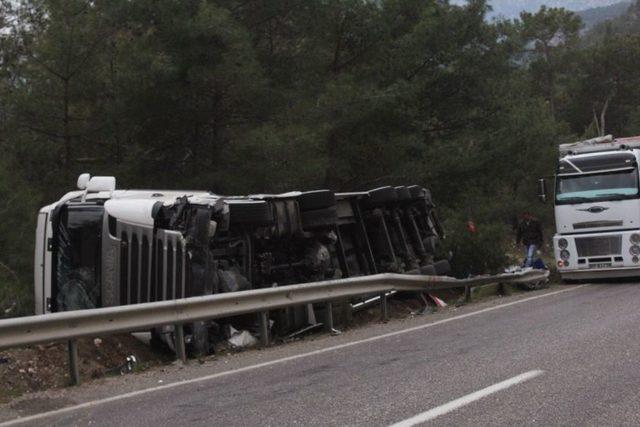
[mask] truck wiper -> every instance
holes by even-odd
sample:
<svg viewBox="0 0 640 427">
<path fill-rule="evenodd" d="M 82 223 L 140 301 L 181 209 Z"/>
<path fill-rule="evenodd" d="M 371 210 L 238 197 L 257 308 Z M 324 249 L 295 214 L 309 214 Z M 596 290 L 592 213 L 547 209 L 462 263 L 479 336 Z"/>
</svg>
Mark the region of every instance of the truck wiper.
<svg viewBox="0 0 640 427">
<path fill-rule="evenodd" d="M 572 197 L 557 199 L 558 202 L 581 203 L 579 202 L 589 202 L 593 200 L 590 198 L 582 197 L 574 196 L 576 197 Z"/>
<path fill-rule="evenodd" d="M 596 194 L 596 197 L 606 197 L 610 200 L 621 200 L 631 198 L 635 197 L 633 196 L 635 195 L 630 195 L 618 193 L 599 193 L 601 194 Z"/>
</svg>

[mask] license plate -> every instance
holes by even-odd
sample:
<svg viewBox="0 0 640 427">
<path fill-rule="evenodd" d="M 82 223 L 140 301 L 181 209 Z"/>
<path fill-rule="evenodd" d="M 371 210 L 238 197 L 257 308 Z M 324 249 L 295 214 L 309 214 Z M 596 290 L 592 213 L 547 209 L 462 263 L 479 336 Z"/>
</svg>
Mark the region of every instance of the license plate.
<svg viewBox="0 0 640 427">
<path fill-rule="evenodd" d="M 597 263 L 593 264 L 589 264 L 590 268 L 604 268 L 611 267 L 611 263 Z"/>
</svg>

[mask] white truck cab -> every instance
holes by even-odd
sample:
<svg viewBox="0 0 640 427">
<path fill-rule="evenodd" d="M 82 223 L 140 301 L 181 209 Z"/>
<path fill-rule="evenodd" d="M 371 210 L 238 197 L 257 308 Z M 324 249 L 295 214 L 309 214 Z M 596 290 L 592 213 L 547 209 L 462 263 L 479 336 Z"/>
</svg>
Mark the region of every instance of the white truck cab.
<svg viewBox="0 0 640 427">
<path fill-rule="evenodd" d="M 553 244 L 556 263 L 562 278 L 566 280 L 640 276 L 640 194 L 638 165 L 640 161 L 640 137 L 614 139 L 611 135 L 570 144 L 559 145 L 560 157 L 555 178 L 555 211 L 556 233 L 553 239 Z"/>
</svg>

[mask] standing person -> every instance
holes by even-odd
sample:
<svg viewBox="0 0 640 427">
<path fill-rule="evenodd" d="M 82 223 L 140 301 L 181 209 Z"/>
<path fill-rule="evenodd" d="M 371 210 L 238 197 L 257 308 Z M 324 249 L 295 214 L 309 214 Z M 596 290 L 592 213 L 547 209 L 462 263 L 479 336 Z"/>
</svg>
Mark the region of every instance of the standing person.
<svg viewBox="0 0 640 427">
<path fill-rule="evenodd" d="M 534 262 L 534 257 L 538 248 L 542 246 L 543 242 L 543 238 L 542 227 L 540 221 L 528 212 L 524 212 L 522 219 L 518 225 L 517 230 L 516 244 L 522 243 L 525 248 L 525 260 L 524 267 L 531 267 Z"/>
</svg>

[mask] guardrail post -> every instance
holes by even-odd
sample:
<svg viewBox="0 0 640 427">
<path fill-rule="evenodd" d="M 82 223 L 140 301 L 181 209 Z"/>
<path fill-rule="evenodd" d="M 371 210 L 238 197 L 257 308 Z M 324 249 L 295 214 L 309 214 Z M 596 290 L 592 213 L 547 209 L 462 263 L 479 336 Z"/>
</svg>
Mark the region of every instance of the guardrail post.
<svg viewBox="0 0 640 427">
<path fill-rule="evenodd" d="M 332 304 L 329 300 L 325 306 L 325 330 L 330 333 L 332 333 L 334 329 L 333 316 L 333 309 Z"/>
<path fill-rule="evenodd" d="M 80 378 L 78 362 L 78 348 L 76 340 L 73 339 L 68 341 L 69 370 L 71 382 L 72 385 L 80 385 Z"/>
<path fill-rule="evenodd" d="M 502 282 L 498 284 L 498 294 L 502 296 L 508 296 L 511 294 L 510 289 L 508 284 Z"/>
<path fill-rule="evenodd" d="M 269 345 L 269 330 L 268 311 L 263 311 L 258 313 L 259 326 L 260 334 L 261 346 L 265 347 Z"/>
<path fill-rule="evenodd" d="M 471 286 L 465 286 L 464 291 L 464 302 L 466 303 L 470 303 L 471 301 L 471 290 L 472 290 Z"/>
<path fill-rule="evenodd" d="M 352 322 L 353 314 L 352 308 L 349 300 L 341 300 L 339 305 L 341 312 L 340 318 L 343 320 L 342 328 L 347 329 L 349 328 Z"/>
<path fill-rule="evenodd" d="M 388 310 L 387 297 L 386 293 L 383 292 L 380 296 L 380 300 L 381 320 L 383 322 L 387 322 L 388 320 Z"/>
<path fill-rule="evenodd" d="M 184 328 L 183 324 L 174 324 L 174 330 L 176 354 L 177 358 L 183 363 L 187 362 L 184 333 Z"/>
</svg>

